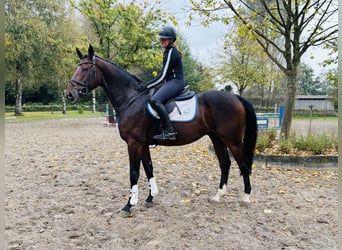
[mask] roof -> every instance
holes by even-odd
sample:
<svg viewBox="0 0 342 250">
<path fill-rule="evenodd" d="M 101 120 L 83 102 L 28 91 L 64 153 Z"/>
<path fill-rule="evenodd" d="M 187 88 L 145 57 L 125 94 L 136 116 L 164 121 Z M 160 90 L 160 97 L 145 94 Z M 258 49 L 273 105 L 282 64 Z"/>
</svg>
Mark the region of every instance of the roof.
<svg viewBox="0 0 342 250">
<path fill-rule="evenodd" d="M 297 95 L 296 98 L 298 100 L 326 100 L 333 99 L 330 96 L 324 95 Z"/>
</svg>

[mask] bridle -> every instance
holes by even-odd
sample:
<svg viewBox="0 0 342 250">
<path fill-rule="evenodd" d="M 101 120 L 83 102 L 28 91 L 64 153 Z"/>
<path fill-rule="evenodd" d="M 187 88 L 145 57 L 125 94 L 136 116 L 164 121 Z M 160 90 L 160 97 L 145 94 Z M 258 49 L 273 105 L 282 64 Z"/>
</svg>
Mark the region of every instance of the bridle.
<svg viewBox="0 0 342 250">
<path fill-rule="evenodd" d="M 94 55 L 92 61 L 82 62 L 77 65 L 77 67 L 78 67 L 85 64 L 91 64 L 92 66 L 88 74 L 86 81 L 84 82 L 81 81 L 73 78 L 68 81 L 73 85 L 73 88 L 72 92 L 77 92 L 80 94 L 85 95 L 89 93 L 89 89 L 88 88 L 91 78 L 94 77 L 94 83 L 96 80 L 96 58 Z M 80 85 L 82 87 L 80 88 L 76 88 L 76 85 Z"/>
</svg>

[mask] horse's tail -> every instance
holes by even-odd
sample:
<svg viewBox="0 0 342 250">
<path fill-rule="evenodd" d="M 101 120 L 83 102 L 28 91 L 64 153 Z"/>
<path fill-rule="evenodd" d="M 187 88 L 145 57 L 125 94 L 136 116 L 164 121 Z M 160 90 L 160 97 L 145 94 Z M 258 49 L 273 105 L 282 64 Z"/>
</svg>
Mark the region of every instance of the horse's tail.
<svg viewBox="0 0 342 250">
<path fill-rule="evenodd" d="M 251 174 L 252 172 L 252 165 L 257 137 L 257 119 L 255 111 L 253 105 L 246 99 L 238 95 L 236 95 L 237 97 L 243 105 L 245 109 L 246 114 L 245 129 L 243 141 L 243 168 Z"/>
</svg>

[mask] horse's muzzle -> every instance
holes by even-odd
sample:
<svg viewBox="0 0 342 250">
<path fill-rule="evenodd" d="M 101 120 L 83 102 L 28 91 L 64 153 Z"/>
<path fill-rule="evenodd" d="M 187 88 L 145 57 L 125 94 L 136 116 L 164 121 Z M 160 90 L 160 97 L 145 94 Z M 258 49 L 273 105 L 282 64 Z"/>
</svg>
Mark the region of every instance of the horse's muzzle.
<svg viewBox="0 0 342 250">
<path fill-rule="evenodd" d="M 77 88 L 73 88 L 70 92 L 66 93 L 66 98 L 72 103 L 76 103 L 79 99 L 79 90 Z"/>
</svg>

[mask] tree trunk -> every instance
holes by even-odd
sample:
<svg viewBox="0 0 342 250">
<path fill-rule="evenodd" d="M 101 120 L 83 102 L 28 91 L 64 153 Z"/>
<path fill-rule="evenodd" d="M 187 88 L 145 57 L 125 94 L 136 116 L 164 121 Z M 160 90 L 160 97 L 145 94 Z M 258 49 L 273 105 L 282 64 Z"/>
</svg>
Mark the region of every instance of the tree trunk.
<svg viewBox="0 0 342 250">
<path fill-rule="evenodd" d="M 16 99 L 15 112 L 15 116 L 22 116 L 22 83 L 20 78 L 17 78 L 16 85 Z"/>
<path fill-rule="evenodd" d="M 297 71 L 298 70 L 294 69 L 289 71 L 285 73 L 287 80 L 287 93 L 285 103 L 285 107 L 284 116 L 281 129 L 281 136 L 282 136 L 286 139 L 288 139 L 290 135 L 291 126 L 292 120 L 292 115 L 294 107 L 295 102 L 296 90 L 297 75 Z"/>
</svg>

